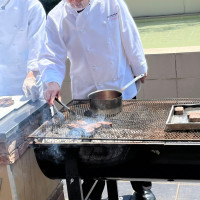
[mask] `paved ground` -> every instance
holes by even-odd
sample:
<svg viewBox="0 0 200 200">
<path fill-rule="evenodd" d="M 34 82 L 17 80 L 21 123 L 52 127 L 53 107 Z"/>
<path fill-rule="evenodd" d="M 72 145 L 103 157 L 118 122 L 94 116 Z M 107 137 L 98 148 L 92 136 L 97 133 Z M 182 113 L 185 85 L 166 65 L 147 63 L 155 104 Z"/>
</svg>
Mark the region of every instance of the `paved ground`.
<svg viewBox="0 0 200 200">
<path fill-rule="evenodd" d="M 153 182 L 153 185 L 152 190 L 155 195 L 157 200 L 200 200 L 200 183 L 182 182 Z M 131 186 L 129 182 L 119 182 L 118 185 L 119 196 L 122 197 L 123 200 L 131 200 L 131 195 L 133 192 Z M 106 189 L 103 194 L 103 199 L 107 199 L 107 193 Z"/>
<path fill-rule="evenodd" d="M 152 190 L 155 195 L 157 200 L 200 200 L 200 181 L 199 183 L 189 182 L 153 182 L 153 185 Z M 120 198 L 118 199 L 123 200 L 131 200 L 131 195 L 132 195 L 134 191 L 132 189 L 130 182 L 125 182 L 121 181 L 119 182 L 118 183 L 118 189 Z M 105 186 L 105 188 L 102 197 L 103 200 L 107 200 L 107 191 Z"/>
</svg>

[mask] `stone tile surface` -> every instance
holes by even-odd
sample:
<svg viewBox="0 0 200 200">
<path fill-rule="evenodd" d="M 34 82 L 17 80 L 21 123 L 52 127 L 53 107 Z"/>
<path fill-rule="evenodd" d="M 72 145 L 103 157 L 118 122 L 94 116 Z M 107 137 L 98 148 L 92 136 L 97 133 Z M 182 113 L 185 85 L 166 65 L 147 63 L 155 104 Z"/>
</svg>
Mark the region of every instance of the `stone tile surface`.
<svg viewBox="0 0 200 200">
<path fill-rule="evenodd" d="M 176 78 L 175 63 L 175 54 L 167 54 L 161 55 L 163 54 L 159 54 L 155 55 L 146 55 L 147 63 L 149 67 L 148 70 L 148 75 L 146 79 L 167 79 Z"/>
<path fill-rule="evenodd" d="M 144 98 L 146 99 L 150 99 L 167 98 L 177 98 L 177 93 L 176 84 L 177 84 L 175 79 L 167 80 L 146 80 L 143 86 L 144 90 Z"/>
<path fill-rule="evenodd" d="M 157 200 L 200 200 L 200 182 L 195 183 L 193 182 L 153 182 L 152 185 L 152 191 L 155 195 Z M 132 195 L 134 191 L 132 189 L 131 185 L 129 181 L 118 181 L 119 200 L 131 200 Z M 102 196 L 102 200 L 108 200 L 107 197 L 107 189 L 105 186 Z M 64 186 L 64 190 L 65 200 L 68 200 L 66 184 L 65 180 L 63 180 Z"/>
<path fill-rule="evenodd" d="M 178 196 L 177 200 L 200 200 L 200 184 L 187 184 L 189 185 L 180 184 L 179 190 L 178 192 Z"/>
<path fill-rule="evenodd" d="M 177 84 L 178 96 L 180 98 L 199 98 L 200 96 L 200 78 L 184 78 L 186 79 L 181 79 L 177 80 Z"/>
<path fill-rule="evenodd" d="M 199 67 L 200 59 L 200 52 L 194 52 L 192 53 L 182 53 L 176 54 L 176 62 L 177 74 L 177 78 L 190 78 L 199 77 L 200 75 L 200 65 Z"/>
<path fill-rule="evenodd" d="M 132 195 L 133 191 L 132 187 L 129 181 L 118 181 L 117 184 L 118 182 L 117 186 L 118 184 L 118 191 L 119 197 L 123 197 L 123 200 L 127 200 L 125 199 L 130 200 L 126 198 L 128 198 Z M 102 196 L 103 199 L 106 199 L 108 197 L 107 192 L 107 187 L 105 186 Z"/>
<path fill-rule="evenodd" d="M 153 182 L 152 187 L 152 191 L 156 197 L 157 200 L 174 200 L 176 199 L 177 187 L 178 189 L 178 184 L 176 183 L 160 182 L 162 183 Z"/>
</svg>

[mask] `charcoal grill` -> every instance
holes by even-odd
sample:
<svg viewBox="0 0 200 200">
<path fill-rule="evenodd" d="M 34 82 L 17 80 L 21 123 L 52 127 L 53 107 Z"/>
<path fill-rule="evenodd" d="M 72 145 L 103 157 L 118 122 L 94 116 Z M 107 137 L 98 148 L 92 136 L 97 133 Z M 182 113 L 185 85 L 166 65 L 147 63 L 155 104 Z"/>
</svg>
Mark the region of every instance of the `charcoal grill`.
<svg viewBox="0 0 200 200">
<path fill-rule="evenodd" d="M 88 195 L 83 196 L 81 184 L 81 179 L 90 178 L 96 180 L 107 180 L 108 194 L 109 200 L 114 200 L 118 199 L 116 180 L 149 180 L 153 181 L 157 180 L 170 181 L 178 180 L 191 181 L 200 181 L 200 175 L 199 171 L 200 165 L 200 131 L 195 130 L 185 131 L 170 131 L 166 130 L 166 122 L 172 105 L 185 104 L 196 104 L 200 103 L 200 99 L 165 99 L 163 100 L 126 100 L 122 102 L 123 106 L 123 111 L 115 115 L 105 116 L 99 116 L 113 123 L 113 128 L 99 130 L 92 135 L 88 136 L 72 134 L 67 128 L 63 129 L 63 125 L 55 126 L 44 124 L 29 137 L 33 139 L 31 145 L 34 149 L 38 164 L 43 173 L 48 177 L 52 179 L 66 179 L 67 183 L 69 199 L 81 200 L 86 199 Z M 89 104 L 88 100 L 73 100 L 68 106 L 81 118 L 85 118 L 85 114 L 89 109 Z M 91 120 L 99 120 L 97 116 L 92 116 Z M 68 118 L 65 123 L 71 123 Z"/>
</svg>

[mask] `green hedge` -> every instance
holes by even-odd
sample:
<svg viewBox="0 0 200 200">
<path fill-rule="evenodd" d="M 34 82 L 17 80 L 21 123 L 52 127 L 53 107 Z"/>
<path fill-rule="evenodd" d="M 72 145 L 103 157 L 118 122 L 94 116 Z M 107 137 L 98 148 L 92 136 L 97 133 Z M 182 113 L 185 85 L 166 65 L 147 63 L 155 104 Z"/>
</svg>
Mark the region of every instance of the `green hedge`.
<svg viewBox="0 0 200 200">
<path fill-rule="evenodd" d="M 61 0 L 40 0 L 40 1 L 42 4 L 47 14 L 48 14 L 50 10 L 54 8 Z"/>
</svg>

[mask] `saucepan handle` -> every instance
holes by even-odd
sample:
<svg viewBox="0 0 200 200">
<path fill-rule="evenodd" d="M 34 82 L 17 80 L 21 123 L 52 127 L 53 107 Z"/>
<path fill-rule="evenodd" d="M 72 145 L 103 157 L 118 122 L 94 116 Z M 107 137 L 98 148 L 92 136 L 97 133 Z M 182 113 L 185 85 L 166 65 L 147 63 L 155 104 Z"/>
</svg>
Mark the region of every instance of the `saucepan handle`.
<svg viewBox="0 0 200 200">
<path fill-rule="evenodd" d="M 122 92 L 126 89 L 131 85 L 137 81 L 138 80 L 142 78 L 143 76 L 144 78 L 144 74 L 142 74 L 138 76 L 131 81 L 123 87 L 120 91 L 121 92 Z"/>
</svg>

